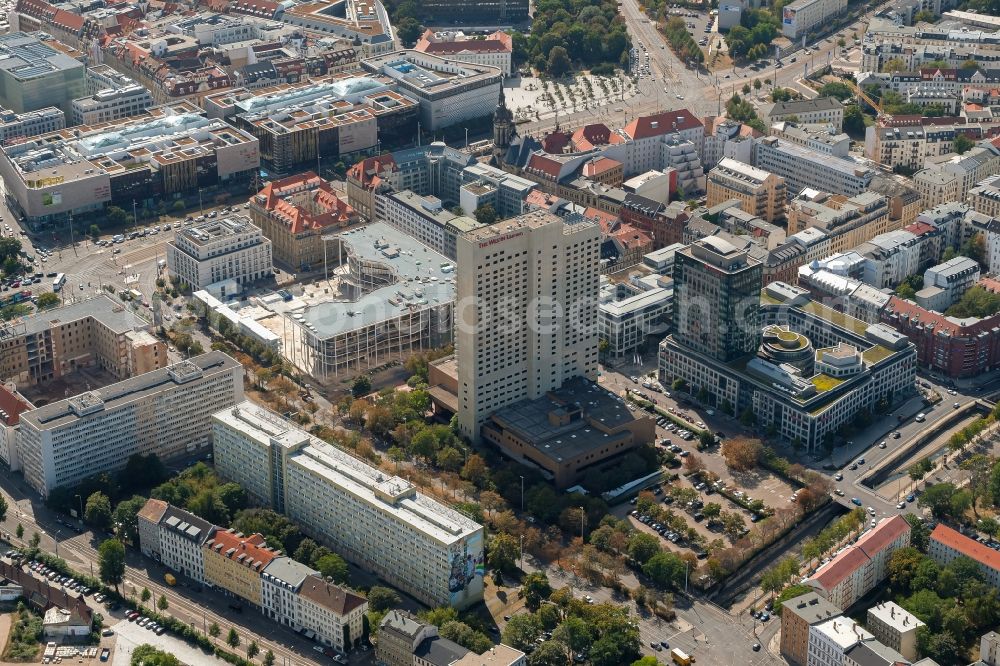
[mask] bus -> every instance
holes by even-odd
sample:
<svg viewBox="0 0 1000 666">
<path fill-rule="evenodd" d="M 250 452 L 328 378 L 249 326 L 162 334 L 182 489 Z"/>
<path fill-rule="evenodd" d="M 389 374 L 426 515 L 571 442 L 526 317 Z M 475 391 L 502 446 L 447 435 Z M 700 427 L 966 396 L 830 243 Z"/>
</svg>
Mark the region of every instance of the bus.
<svg viewBox="0 0 1000 666">
<path fill-rule="evenodd" d="M 58 273 L 53 282 L 52 288 L 53 292 L 59 292 L 66 281 L 66 277 L 64 273 Z"/>
</svg>

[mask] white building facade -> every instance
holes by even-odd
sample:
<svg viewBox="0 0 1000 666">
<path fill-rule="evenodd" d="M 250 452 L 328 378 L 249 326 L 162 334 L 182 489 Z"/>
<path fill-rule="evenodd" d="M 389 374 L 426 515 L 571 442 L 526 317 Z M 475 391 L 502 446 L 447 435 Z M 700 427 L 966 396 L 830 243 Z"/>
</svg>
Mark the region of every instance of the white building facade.
<svg viewBox="0 0 1000 666">
<path fill-rule="evenodd" d="M 302 431 L 253 403 L 246 402 L 214 415 L 216 469 L 224 478 L 245 481 L 251 472 L 237 469 L 248 460 L 264 458 L 270 462 L 252 468 L 258 479 L 253 484 L 258 501 L 287 515 L 309 534 L 349 560 L 376 573 L 386 581 L 427 604 L 464 607 L 482 600 L 484 567 L 483 527 L 457 512 L 417 492 L 412 484 L 398 477 L 389 477 L 361 460 Z"/>
<path fill-rule="evenodd" d="M 242 285 L 270 276 L 272 272 L 272 244 L 245 215 L 233 215 L 217 220 L 210 220 L 176 232 L 175 239 L 167 244 L 167 266 L 172 276 L 183 281 L 196 290 L 227 280 L 233 280 Z"/>
</svg>

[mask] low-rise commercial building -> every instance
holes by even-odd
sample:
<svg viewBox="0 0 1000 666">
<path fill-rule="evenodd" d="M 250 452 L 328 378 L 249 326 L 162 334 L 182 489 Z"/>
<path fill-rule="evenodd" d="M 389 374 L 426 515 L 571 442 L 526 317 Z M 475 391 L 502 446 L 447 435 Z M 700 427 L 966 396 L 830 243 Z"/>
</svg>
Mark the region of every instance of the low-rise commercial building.
<svg viewBox="0 0 1000 666">
<path fill-rule="evenodd" d="M 155 454 L 164 460 L 190 454 L 211 444 L 210 414 L 241 401 L 243 396 L 242 365 L 221 351 L 212 351 L 184 361 L 134 377 L 98 390 L 90 391 L 22 413 L 18 441 L 25 482 L 44 498 L 56 487 L 73 485 L 97 473 L 118 471 L 133 454 Z"/>
<path fill-rule="evenodd" d="M 318 77 L 295 83 L 287 83 L 259 89 L 239 88 L 220 91 L 205 96 L 204 106 L 209 117 L 226 119 L 258 140 L 261 148 L 261 161 L 270 172 L 280 175 L 293 174 L 316 165 L 323 159 L 345 158 L 362 151 L 377 149 L 381 141 L 388 142 L 412 134 L 416 129 L 418 103 L 412 96 L 398 92 L 394 81 L 388 76 L 361 76 L 354 72 Z"/>
<path fill-rule="evenodd" d="M 977 541 L 966 536 L 942 523 L 938 523 L 929 538 L 927 554 L 941 566 L 945 566 L 959 557 L 967 557 L 976 563 L 981 571 L 985 582 L 995 587 L 1000 587 L 1000 553 Z"/>
<path fill-rule="evenodd" d="M 483 527 L 419 492 L 410 482 L 383 472 L 296 427 L 258 405 L 247 402 L 214 414 L 216 468 L 224 478 L 236 480 L 260 503 L 283 513 L 303 527 L 303 531 L 353 562 L 368 569 L 424 603 L 462 608 L 482 600 L 484 567 Z"/>
<path fill-rule="evenodd" d="M 357 42 L 365 55 L 371 55 L 393 51 L 395 47 L 395 37 L 388 13 L 382 3 L 377 0 L 317 0 L 319 1 L 302 3 L 285 8 L 281 13 L 280 18 L 284 23 L 302 28 L 308 32 L 325 36 L 334 36 Z"/>
<path fill-rule="evenodd" d="M 866 626 L 879 642 L 903 655 L 908 661 L 917 661 L 917 633 L 920 627 L 924 627 L 925 623 L 892 601 L 887 601 L 878 604 L 868 609 Z"/>
<path fill-rule="evenodd" d="M 809 592 L 782 603 L 781 616 L 780 653 L 792 666 L 807 666 L 810 628 L 840 615 L 841 610 L 815 592 Z"/>
<path fill-rule="evenodd" d="M 671 278 L 662 278 L 649 283 L 642 281 L 634 283 L 605 283 L 601 288 L 598 320 L 600 338 L 608 342 L 607 354 L 618 357 L 635 351 L 645 345 L 650 336 L 662 336 L 669 330 L 672 314 L 673 287 Z"/>
<path fill-rule="evenodd" d="M 249 201 L 249 213 L 252 220 L 271 243 L 273 262 L 294 271 L 316 269 L 327 257 L 325 235 L 353 226 L 361 221 L 360 215 L 324 180 L 311 171 L 270 182 Z"/>
<path fill-rule="evenodd" d="M 786 192 L 784 179 L 768 172 L 728 158 L 723 158 L 716 167 L 709 172 L 707 178 L 707 206 L 712 207 L 732 199 L 738 200 L 741 209 L 770 223 L 783 220 L 785 215 Z"/>
<path fill-rule="evenodd" d="M 272 242 L 262 235 L 260 228 L 252 224 L 248 215 L 232 214 L 226 217 L 202 222 L 177 231 L 174 240 L 168 243 L 166 252 L 167 268 L 171 275 L 189 285 L 193 290 L 200 290 L 217 283 L 234 280 L 241 289 L 252 282 L 273 276 Z"/>
<path fill-rule="evenodd" d="M 883 520 L 864 534 L 853 544 L 845 548 L 829 562 L 819 569 L 804 582 L 835 606 L 845 610 L 883 581 L 888 574 L 887 564 L 894 552 L 909 545 L 911 528 L 902 516 L 897 515 Z"/>
<path fill-rule="evenodd" d="M 660 346 L 659 377 L 664 386 L 682 378 L 693 391 L 706 390 L 712 405 L 738 414 L 751 409 L 760 424 L 772 425 L 779 435 L 810 450 L 831 439 L 841 425 L 852 421 L 860 410 L 875 411 L 877 403 L 891 404 L 913 392 L 917 359 L 913 345 L 902 335 L 883 325 L 869 325 L 812 301 L 807 291 L 781 282 L 771 282 L 760 295 L 760 327 L 780 327 L 772 336 L 760 337 L 740 355 L 725 359 L 711 356 L 686 343 L 677 332 L 667 337 Z M 793 366 L 779 359 L 787 353 L 804 353 L 809 349 L 815 365 Z M 675 331 L 683 328 L 683 298 L 675 284 Z M 739 302 L 744 321 L 749 322 L 755 302 L 745 297 Z M 704 302 L 689 315 L 696 324 L 706 321 Z M 763 330 L 742 322 L 744 337 Z"/>
<path fill-rule="evenodd" d="M 584 378 L 576 377 L 537 399 L 522 400 L 494 412 L 482 426 L 481 433 L 483 440 L 497 447 L 504 455 L 542 469 L 558 488 L 566 488 L 581 482 L 585 485 L 595 474 L 599 479 L 603 467 L 609 466 L 624 454 L 643 444 L 651 444 L 655 438 L 655 424 L 650 416 L 636 416 L 613 394 Z"/>
<path fill-rule="evenodd" d="M 435 131 L 471 119 L 490 116 L 496 108 L 502 87 L 503 73 L 498 67 L 460 62 L 413 50 L 401 50 L 361 60 L 363 70 L 385 76 L 392 80 L 397 91 L 419 102 L 421 125 L 424 131 Z"/>
<path fill-rule="evenodd" d="M 19 114 L 54 106 L 59 108 L 66 116 L 71 116 L 71 101 L 86 94 L 85 81 L 85 67 L 83 63 L 67 54 L 67 48 L 44 33 L 11 32 L 0 37 L 0 106 Z"/>
</svg>

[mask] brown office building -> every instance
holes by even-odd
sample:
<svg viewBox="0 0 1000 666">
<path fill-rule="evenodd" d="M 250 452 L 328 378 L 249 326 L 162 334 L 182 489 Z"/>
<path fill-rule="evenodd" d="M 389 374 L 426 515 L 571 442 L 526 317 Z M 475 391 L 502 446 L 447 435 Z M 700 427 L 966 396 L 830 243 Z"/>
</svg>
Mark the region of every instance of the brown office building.
<svg viewBox="0 0 1000 666">
<path fill-rule="evenodd" d="M 653 418 L 634 415 L 617 396 L 585 378 L 577 377 L 567 381 L 561 386 L 536 399 L 528 399 L 510 405 L 494 413 L 480 428 L 483 440 L 497 446 L 507 457 L 539 467 L 550 475 L 557 488 L 566 488 L 578 483 L 592 470 L 617 461 L 620 456 L 643 444 L 652 443 L 655 435 Z"/>
<path fill-rule="evenodd" d="M 802 666 L 807 664 L 810 627 L 841 615 L 841 610 L 815 592 L 810 592 L 784 602 L 781 609 L 780 653 L 791 665 Z"/>
</svg>

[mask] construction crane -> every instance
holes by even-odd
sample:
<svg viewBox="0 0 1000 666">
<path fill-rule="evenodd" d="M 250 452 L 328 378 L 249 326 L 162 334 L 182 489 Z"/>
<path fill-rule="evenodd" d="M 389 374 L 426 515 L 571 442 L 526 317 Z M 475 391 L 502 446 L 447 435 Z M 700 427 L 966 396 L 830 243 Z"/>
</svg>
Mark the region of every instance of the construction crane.
<svg viewBox="0 0 1000 666">
<path fill-rule="evenodd" d="M 884 113 L 880 103 L 873 99 L 852 81 L 848 79 L 844 79 L 843 81 L 855 94 L 860 100 L 862 100 L 876 111 L 878 116 L 884 115 Z"/>
</svg>

